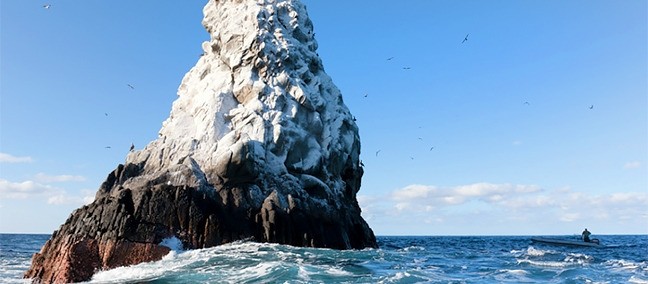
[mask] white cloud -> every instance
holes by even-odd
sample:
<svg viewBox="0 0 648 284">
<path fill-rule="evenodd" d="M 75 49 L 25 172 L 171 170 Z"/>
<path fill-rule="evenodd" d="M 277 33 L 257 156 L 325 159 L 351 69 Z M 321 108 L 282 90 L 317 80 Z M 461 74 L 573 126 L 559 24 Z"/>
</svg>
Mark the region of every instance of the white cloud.
<svg viewBox="0 0 648 284">
<path fill-rule="evenodd" d="M 365 220 L 371 220 L 374 218 L 375 214 L 374 209 L 375 211 L 375 204 L 377 199 L 375 196 L 363 195 L 357 195 L 357 200 L 361 208 L 361 214 Z"/>
<path fill-rule="evenodd" d="M 469 197 L 487 197 L 495 195 L 515 193 L 529 193 L 536 192 L 540 190 L 537 186 L 521 185 L 502 184 L 480 183 L 475 183 L 475 184 L 460 186 L 454 189 L 455 192 L 462 196 Z"/>
<path fill-rule="evenodd" d="M 488 229 L 492 233 L 507 231 L 515 234 L 534 232 L 542 233 L 557 232 L 568 232 L 576 226 L 596 224 L 602 227 L 617 228 L 622 224 L 631 230 L 636 230 L 642 224 L 648 223 L 648 192 L 620 192 L 604 194 L 596 194 L 585 191 L 581 192 L 569 188 L 543 189 L 536 185 L 496 184 L 488 183 L 475 183 L 451 187 L 443 187 L 415 184 L 398 189 L 382 196 L 373 196 L 363 195 L 360 199 L 363 215 L 379 232 L 384 231 L 390 232 L 411 231 L 425 233 L 441 233 L 439 228 L 445 228 L 446 232 L 483 232 Z M 433 223 L 434 227 L 421 227 L 420 224 Z"/>
<path fill-rule="evenodd" d="M 632 192 L 628 193 L 614 193 L 610 195 L 610 202 L 615 204 L 619 204 L 623 205 L 628 204 L 648 204 L 648 194 L 644 193 L 641 193 Z"/>
<path fill-rule="evenodd" d="M 0 152 L 0 163 L 28 163 L 32 162 L 32 158 L 30 157 L 18 157 L 5 153 Z"/>
<path fill-rule="evenodd" d="M 642 166 L 641 162 L 637 161 L 632 161 L 634 162 L 629 162 L 624 165 L 624 168 L 627 169 L 636 169 L 641 167 Z"/>
<path fill-rule="evenodd" d="M 82 195 L 70 195 L 65 192 L 60 193 L 52 196 L 47 199 L 47 204 L 60 205 L 66 205 L 71 204 L 86 205 L 94 201 L 94 196 L 88 191 L 82 191 Z"/>
<path fill-rule="evenodd" d="M 0 179 L 0 198 L 5 199 L 22 199 L 27 198 L 33 196 L 43 195 L 48 193 L 56 189 L 48 185 L 41 184 L 33 181 L 15 182 L 11 182 L 7 180 Z"/>
<path fill-rule="evenodd" d="M 0 200 L 5 199 L 28 199 L 32 198 L 37 199 L 46 199 L 47 204 L 59 205 L 64 204 L 75 204 L 82 205 L 90 203 L 94 200 L 94 194 L 88 190 L 82 190 L 80 195 L 71 195 L 59 188 L 44 184 L 32 181 L 14 182 L 2 179 L 0 179 Z"/>
<path fill-rule="evenodd" d="M 526 208 L 535 208 L 552 206 L 556 203 L 553 198 L 546 195 L 524 196 L 509 196 L 502 200 L 498 202 L 500 204 L 505 207 L 513 209 Z"/>
<path fill-rule="evenodd" d="M 521 194 L 521 195 L 533 193 L 541 191 L 540 187 L 532 185 L 494 184 L 490 183 L 477 183 L 473 184 L 459 186 L 448 188 L 439 188 L 434 186 L 416 185 L 412 185 L 393 191 L 390 196 L 391 199 L 400 203 L 405 203 L 409 202 L 419 204 L 425 206 L 406 206 L 409 208 L 425 208 L 428 206 L 436 207 L 438 205 L 458 205 L 473 201 L 480 201 L 488 203 L 493 203 L 506 202 L 511 196 Z M 400 210 L 406 209 L 403 205 L 399 205 Z"/>
<path fill-rule="evenodd" d="M 427 198 L 431 194 L 435 193 L 436 189 L 433 187 L 421 185 L 410 185 L 404 188 L 393 192 L 392 197 L 395 200 L 410 200 L 423 198 Z"/>
<path fill-rule="evenodd" d="M 36 174 L 35 179 L 41 182 L 47 183 L 58 182 L 69 182 L 71 181 L 76 182 L 80 182 L 85 181 L 85 177 L 76 175 L 48 175 L 43 173 L 40 173 Z"/>
<path fill-rule="evenodd" d="M 399 211 L 403 211 L 410 208 L 411 206 L 411 204 L 406 202 L 400 202 L 402 203 L 397 203 L 393 206 Z"/>
</svg>

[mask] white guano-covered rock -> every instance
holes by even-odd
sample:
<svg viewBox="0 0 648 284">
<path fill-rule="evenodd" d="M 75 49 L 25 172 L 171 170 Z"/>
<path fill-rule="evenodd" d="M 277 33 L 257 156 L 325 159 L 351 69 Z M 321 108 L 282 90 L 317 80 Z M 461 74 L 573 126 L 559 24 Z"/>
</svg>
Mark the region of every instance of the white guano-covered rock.
<svg viewBox="0 0 648 284">
<path fill-rule="evenodd" d="M 347 168 L 358 171 L 360 147 L 358 129 L 338 90 L 324 70 L 316 51 L 317 44 L 314 38 L 313 26 L 303 5 L 297 1 L 210 1 L 204 9 L 203 24 L 212 37 L 201 45 L 205 53 L 183 79 L 169 117 L 164 123 L 158 138 L 143 149 L 129 155 L 126 163 L 144 164 L 144 174 L 153 175 L 169 172 L 176 175 L 187 157 L 196 162 L 192 172 L 198 169 L 211 179 L 205 181 L 213 185 L 242 180 L 230 174 L 258 175 L 279 180 L 293 177 L 308 187 L 317 179 L 331 196 L 343 197 L 341 174 Z M 284 189 L 278 194 L 287 194 L 296 189 Z M 252 177 L 245 177 L 244 182 L 253 182 Z M 302 173 L 312 177 L 304 180 Z M 183 182 L 176 178 L 171 183 Z"/>
<path fill-rule="evenodd" d="M 173 246 L 188 249 L 209 247 L 239 240 L 250 240 L 294 245 L 343 249 L 359 249 L 378 246 L 374 234 L 361 216 L 356 194 L 360 187 L 363 171 L 359 162 L 360 142 L 357 127 L 338 90 L 326 74 L 317 53 L 312 24 L 302 3 L 296 0 L 210 0 L 205 7 L 203 23 L 210 35 L 210 41 L 202 43 L 204 54 L 182 80 L 168 119 L 163 122 L 158 138 L 141 149 L 129 153 L 125 162 L 110 173 L 100 187 L 93 202 L 74 211 L 34 258 L 25 276 L 44 283 L 62 283 L 88 281 L 95 271 L 160 259 L 170 250 L 167 239 L 175 240 Z"/>
</svg>

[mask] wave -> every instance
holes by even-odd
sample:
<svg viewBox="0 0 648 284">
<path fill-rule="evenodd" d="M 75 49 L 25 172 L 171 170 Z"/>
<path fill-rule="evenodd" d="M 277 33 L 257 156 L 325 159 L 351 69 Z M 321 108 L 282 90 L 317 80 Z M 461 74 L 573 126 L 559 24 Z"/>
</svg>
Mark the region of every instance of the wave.
<svg viewBox="0 0 648 284">
<path fill-rule="evenodd" d="M 617 259 L 611 259 L 613 260 L 608 260 L 603 263 L 615 270 L 620 271 L 624 270 L 627 271 L 643 271 L 644 273 L 648 273 L 648 261 L 634 262 L 629 260 Z"/>
<path fill-rule="evenodd" d="M 552 250 L 547 250 L 537 249 L 533 246 L 529 246 L 527 249 L 521 250 L 512 250 L 509 252 L 517 257 L 527 256 L 530 257 L 541 257 L 546 255 L 550 255 L 559 254 L 559 252 Z"/>
<path fill-rule="evenodd" d="M 227 279 L 232 282 L 241 283 L 257 282 L 262 278 L 264 282 L 283 281 L 289 279 L 304 283 L 329 279 L 352 279 L 364 274 L 370 276 L 372 271 L 362 265 L 362 256 L 373 252 L 367 251 L 340 251 L 327 249 L 307 248 L 301 248 L 275 244 L 247 242 L 238 242 L 210 248 L 185 251 L 172 251 L 162 259 L 157 261 L 97 272 L 89 283 L 117 283 L 140 282 L 160 280 L 174 281 L 181 278 L 197 282 L 213 279 Z"/>
<path fill-rule="evenodd" d="M 643 279 L 633 275 L 628 281 L 629 283 L 642 284 L 648 284 L 648 280 L 647 279 Z"/>
<path fill-rule="evenodd" d="M 510 253 L 514 255 L 517 260 L 517 264 L 528 264 L 533 266 L 542 267 L 564 268 L 587 265 L 593 262 L 594 258 L 592 256 L 582 253 L 569 253 L 552 250 L 548 250 L 538 249 L 530 245 L 526 250 L 512 250 Z"/>
<path fill-rule="evenodd" d="M 522 264 L 527 263 L 531 265 L 543 267 L 566 268 L 567 267 L 578 265 L 578 264 L 560 261 L 540 261 L 527 259 L 523 259 L 517 261 L 518 264 Z"/>
</svg>

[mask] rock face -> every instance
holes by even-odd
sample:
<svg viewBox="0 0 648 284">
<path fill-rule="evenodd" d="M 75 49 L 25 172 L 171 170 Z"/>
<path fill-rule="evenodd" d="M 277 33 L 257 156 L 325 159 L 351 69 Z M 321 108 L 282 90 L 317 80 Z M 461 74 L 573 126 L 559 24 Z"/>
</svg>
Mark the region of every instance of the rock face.
<svg viewBox="0 0 648 284">
<path fill-rule="evenodd" d="M 243 239 L 301 246 L 353 249 L 377 246 L 374 234 L 362 218 L 356 198 L 363 172 L 359 159 L 360 141 L 357 127 L 338 90 L 325 72 L 317 53 L 312 24 L 302 3 L 296 0 L 210 0 L 204 9 L 203 23 L 212 38 L 202 44 L 204 54 L 183 79 L 169 117 L 163 124 L 158 137 L 143 149 L 129 154 L 124 165 L 119 165 L 100 187 L 92 204 L 77 209 L 35 256 L 25 277 L 44 282 L 87 281 L 95 271 L 159 259 L 169 252 L 169 248 L 159 243 L 168 238 L 180 239 L 185 249 L 203 248 Z"/>
</svg>

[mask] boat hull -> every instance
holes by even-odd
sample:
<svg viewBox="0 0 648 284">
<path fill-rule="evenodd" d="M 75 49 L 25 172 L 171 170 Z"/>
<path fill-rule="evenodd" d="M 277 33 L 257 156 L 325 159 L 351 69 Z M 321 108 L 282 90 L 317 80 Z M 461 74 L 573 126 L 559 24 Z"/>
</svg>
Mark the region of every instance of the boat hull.
<svg viewBox="0 0 648 284">
<path fill-rule="evenodd" d="M 562 239 L 546 238 L 530 238 L 533 242 L 549 244 L 558 245 L 574 246 L 595 247 L 604 247 L 604 246 L 596 242 L 590 242 L 578 241 Z"/>
</svg>

